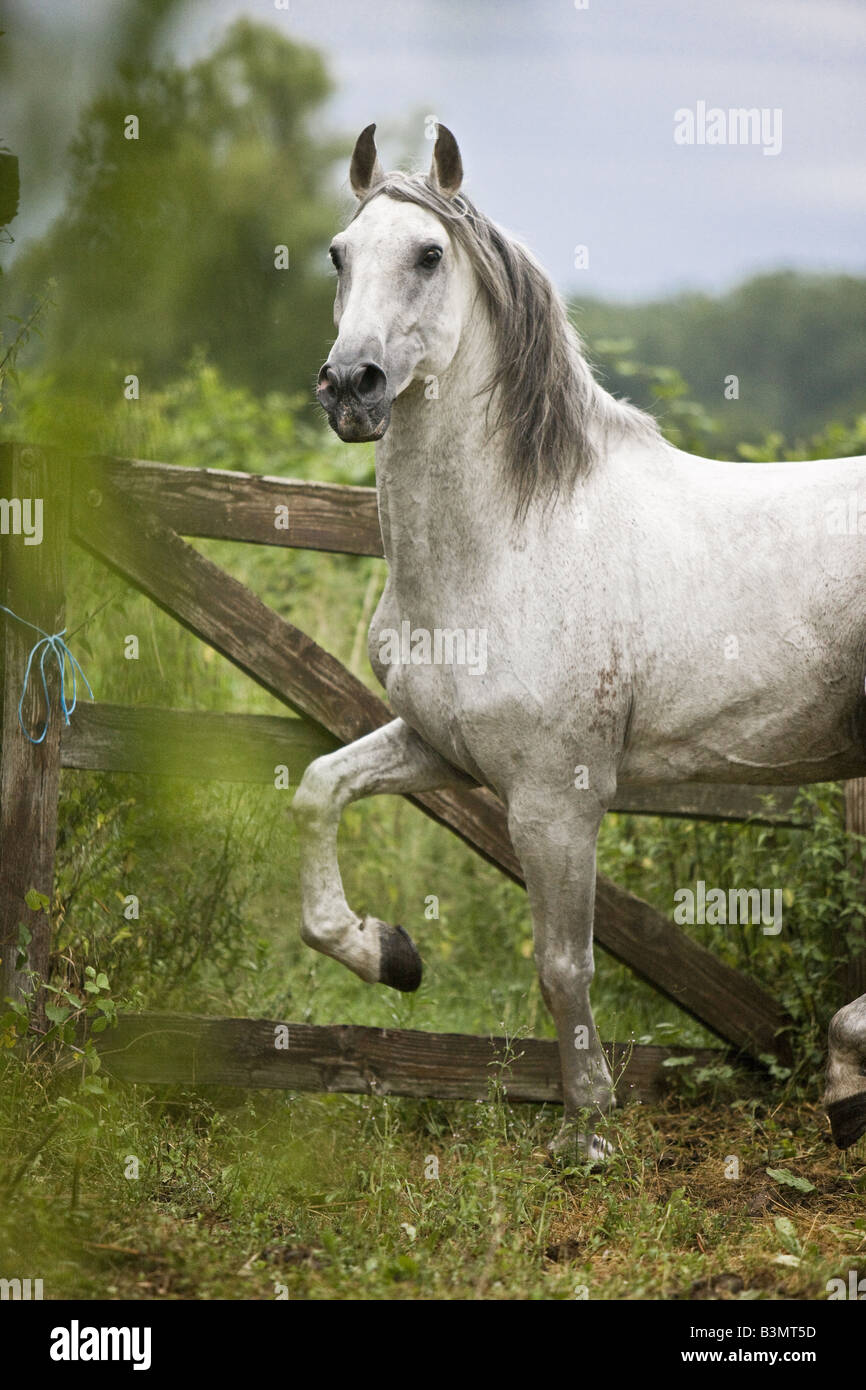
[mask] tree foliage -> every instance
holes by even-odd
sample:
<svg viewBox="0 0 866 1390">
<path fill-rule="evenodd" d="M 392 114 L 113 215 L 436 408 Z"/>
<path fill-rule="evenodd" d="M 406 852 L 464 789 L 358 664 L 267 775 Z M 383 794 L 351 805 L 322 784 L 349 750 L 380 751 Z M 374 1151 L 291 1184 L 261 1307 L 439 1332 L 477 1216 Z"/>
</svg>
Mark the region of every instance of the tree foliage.
<svg viewBox="0 0 866 1390">
<path fill-rule="evenodd" d="M 736 446 L 745 440 L 756 442 L 773 429 L 792 444 L 818 433 L 829 420 L 843 421 L 866 412 L 866 280 L 849 276 L 821 276 L 782 271 L 755 277 L 720 297 L 691 293 L 660 302 L 628 305 L 588 300 L 575 307 L 575 318 L 610 389 L 647 407 L 657 401 L 656 380 L 619 366 L 626 358 L 671 368 L 688 381 L 690 395 L 716 420 L 714 439 L 721 456 L 736 457 Z M 725 379 L 732 374 L 738 378 L 738 398 L 725 398 Z M 605 340 L 628 340 L 630 352 L 607 352 Z"/>
<path fill-rule="evenodd" d="M 320 55 L 269 28 L 238 20 L 211 55 L 190 67 L 124 63 L 115 82 L 87 109 L 70 153 L 70 188 L 66 210 L 47 236 L 14 267 L 14 288 L 32 296 L 51 274 L 57 278 L 56 311 L 46 329 L 46 356 L 58 380 L 78 383 L 85 395 L 121 389 L 122 378 L 133 372 L 151 387 L 177 376 L 198 347 L 233 380 L 258 388 L 307 389 L 328 345 L 330 287 L 324 251 L 339 214 L 329 183 L 332 163 L 344 147 L 321 137 L 314 126 L 332 85 Z M 275 268 L 277 246 L 288 248 L 288 269 Z"/>
</svg>

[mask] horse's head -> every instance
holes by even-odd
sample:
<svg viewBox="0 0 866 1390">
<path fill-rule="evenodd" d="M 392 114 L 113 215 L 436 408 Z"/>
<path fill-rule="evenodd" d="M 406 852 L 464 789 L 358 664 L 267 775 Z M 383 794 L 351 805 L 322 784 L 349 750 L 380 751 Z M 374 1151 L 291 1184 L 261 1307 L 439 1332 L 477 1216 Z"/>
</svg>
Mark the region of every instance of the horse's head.
<svg viewBox="0 0 866 1390">
<path fill-rule="evenodd" d="M 348 443 L 380 439 L 387 429 L 393 401 L 412 381 L 443 373 L 455 355 L 468 305 L 472 278 L 465 257 L 439 217 L 425 207 L 387 195 L 387 183 L 374 144 L 374 124 L 360 134 L 351 159 L 350 183 L 362 206 L 348 227 L 334 238 L 329 252 L 339 277 L 333 317 L 339 334 L 319 374 L 317 396 L 335 432 Z M 454 136 L 440 124 L 427 182 L 436 194 L 448 201 L 457 195 L 462 181 L 462 162 Z M 384 196 L 374 196 L 379 183 Z"/>
</svg>

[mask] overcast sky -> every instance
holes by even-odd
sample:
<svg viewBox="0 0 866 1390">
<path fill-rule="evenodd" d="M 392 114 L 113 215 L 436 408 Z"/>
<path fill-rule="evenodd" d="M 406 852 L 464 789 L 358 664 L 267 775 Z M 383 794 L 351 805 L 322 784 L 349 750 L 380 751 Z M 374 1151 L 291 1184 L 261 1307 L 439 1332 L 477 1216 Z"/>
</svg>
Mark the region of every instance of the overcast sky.
<svg viewBox="0 0 866 1390">
<path fill-rule="evenodd" d="M 721 289 L 756 271 L 781 266 L 866 273 L 866 0 L 590 0 L 582 10 L 571 0 L 326 0 L 289 0 L 289 12 L 276 9 L 275 0 L 188 0 L 172 33 L 171 48 L 181 61 L 205 54 L 236 14 L 253 16 L 323 50 L 339 88 L 326 116 L 331 129 L 353 132 L 376 120 L 386 167 L 402 152 L 408 121 L 417 132 L 417 152 L 429 156 L 421 116 L 432 113 L 449 125 L 461 143 L 469 195 L 495 219 L 527 242 L 563 290 L 621 298 L 647 298 L 683 288 Z M 677 144 L 674 112 L 706 107 L 766 109 L 780 152 L 764 155 L 762 144 Z M 67 30 L 70 112 L 88 86 L 86 52 L 94 27 L 111 25 L 112 0 L 26 0 L 27 13 Z M 574 268 L 577 245 L 588 247 L 588 269 Z"/>
</svg>

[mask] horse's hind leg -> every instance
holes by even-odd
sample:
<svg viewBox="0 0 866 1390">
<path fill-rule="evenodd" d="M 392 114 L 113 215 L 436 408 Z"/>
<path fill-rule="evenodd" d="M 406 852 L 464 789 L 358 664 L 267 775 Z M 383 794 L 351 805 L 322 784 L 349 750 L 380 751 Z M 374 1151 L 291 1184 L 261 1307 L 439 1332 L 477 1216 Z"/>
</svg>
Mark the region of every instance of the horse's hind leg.
<svg viewBox="0 0 866 1390">
<path fill-rule="evenodd" d="M 471 784 L 471 780 L 443 759 L 399 718 L 371 734 L 308 765 L 293 802 L 293 813 L 300 835 L 301 871 L 301 936 L 308 945 L 342 962 L 367 982 L 381 982 L 407 992 L 419 988 L 422 971 L 420 956 L 407 933 L 370 916 L 362 918 L 352 911 L 345 898 L 337 857 L 337 832 L 342 811 L 351 802 L 373 794 L 420 792 L 448 785 Z"/>
<path fill-rule="evenodd" d="M 866 1132 L 866 994 L 837 1011 L 829 1025 L 829 1052 L 824 1103 L 830 1122 L 834 1141 L 839 1148 L 848 1148 Z"/>
<path fill-rule="evenodd" d="M 536 961 L 542 993 L 556 1026 L 561 1066 L 565 1117 L 562 1130 L 552 1147 L 560 1150 L 576 1142 L 578 1148 L 593 1157 L 604 1157 L 605 1145 L 580 1121 L 580 1111 L 605 1112 L 615 1104 L 610 1069 L 595 1028 L 589 995 L 594 969 L 592 933 L 594 908 L 596 839 L 603 811 L 602 807 L 576 804 L 574 798 L 588 794 L 574 791 L 560 799 L 533 791 L 509 797 L 509 830 L 526 878 L 533 923 Z"/>
</svg>

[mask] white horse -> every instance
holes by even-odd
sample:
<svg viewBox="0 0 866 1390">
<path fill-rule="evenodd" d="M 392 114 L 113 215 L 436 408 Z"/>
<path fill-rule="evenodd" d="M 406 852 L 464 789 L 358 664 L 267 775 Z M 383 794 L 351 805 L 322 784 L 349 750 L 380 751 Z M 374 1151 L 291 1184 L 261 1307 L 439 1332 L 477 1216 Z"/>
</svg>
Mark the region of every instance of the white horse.
<svg viewBox="0 0 866 1390">
<path fill-rule="evenodd" d="M 594 1028 L 590 1003 L 596 838 L 619 784 L 698 782 L 804 783 L 866 775 L 866 545 L 847 519 L 866 484 L 866 458 L 771 464 L 726 463 L 689 456 L 666 443 L 652 418 L 612 397 L 595 382 L 558 296 L 536 261 L 461 195 L 462 165 L 455 138 L 440 124 L 428 176 L 382 172 L 370 125 L 356 141 L 349 177 L 360 206 L 329 252 L 339 276 L 334 316 L 339 335 L 319 376 L 318 396 L 336 433 L 346 441 L 375 440 L 379 511 L 389 578 L 370 628 L 370 660 L 399 718 L 309 766 L 293 802 L 302 840 L 302 937 L 365 979 L 413 991 L 422 977 L 420 957 L 404 930 L 355 913 L 345 900 L 336 854 L 338 820 L 347 803 L 377 793 L 413 793 L 455 784 L 484 783 L 500 795 L 528 888 L 540 984 L 559 1039 L 565 1114 L 560 1143 L 574 1137 L 592 1155 L 603 1146 L 575 1117 L 613 1105 L 610 1069 Z M 826 1100 L 837 1144 L 848 1145 L 866 1129 L 866 995 L 833 1019 Z"/>
</svg>

